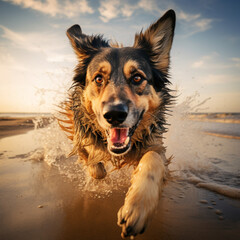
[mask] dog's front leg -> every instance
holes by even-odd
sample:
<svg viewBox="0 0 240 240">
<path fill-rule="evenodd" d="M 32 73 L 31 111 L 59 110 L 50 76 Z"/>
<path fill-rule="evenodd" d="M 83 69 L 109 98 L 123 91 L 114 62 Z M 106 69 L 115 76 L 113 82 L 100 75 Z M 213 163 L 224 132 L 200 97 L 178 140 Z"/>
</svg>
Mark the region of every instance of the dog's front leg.
<svg viewBox="0 0 240 240">
<path fill-rule="evenodd" d="M 142 158 L 133 174 L 131 181 L 132 184 L 127 193 L 124 204 L 120 209 L 118 213 L 118 225 L 122 227 L 122 237 L 132 236 L 143 233 L 150 217 L 156 208 L 158 204 L 160 193 L 162 188 L 163 182 L 166 172 L 164 163 L 165 157 L 164 153 L 160 154 L 153 151 L 148 151 Z"/>
</svg>

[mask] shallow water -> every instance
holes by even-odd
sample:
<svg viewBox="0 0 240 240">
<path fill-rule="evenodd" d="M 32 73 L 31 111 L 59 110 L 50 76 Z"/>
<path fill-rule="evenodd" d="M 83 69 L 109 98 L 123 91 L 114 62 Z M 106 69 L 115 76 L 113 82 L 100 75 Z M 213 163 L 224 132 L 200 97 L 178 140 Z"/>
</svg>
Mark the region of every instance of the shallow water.
<svg viewBox="0 0 240 240">
<path fill-rule="evenodd" d="M 215 133 L 225 134 L 229 136 L 240 136 L 240 124 L 238 123 L 228 123 L 210 122 L 198 122 L 198 123 L 203 131 Z"/>
<path fill-rule="evenodd" d="M 169 118 L 169 122 L 171 125 L 168 132 L 165 135 L 165 143 L 167 147 L 167 156 L 175 156 L 169 167 L 174 172 L 173 174 L 187 180 L 190 177 L 199 177 L 203 182 L 220 184 L 232 187 L 236 187 L 236 191 L 240 194 L 239 190 L 240 182 L 240 139 L 234 139 L 234 136 L 238 135 L 240 131 L 240 124 L 232 123 L 205 122 L 195 121 L 190 121 L 181 109 L 176 108 L 173 116 Z M 224 138 L 207 135 L 205 132 L 228 134 L 229 138 Z M 187 103 L 183 106 L 186 107 Z"/>
<path fill-rule="evenodd" d="M 29 117 L 27 118 L 43 117 L 50 117 L 53 115 L 50 113 L 23 113 L 19 112 L 15 113 L 0 112 L 0 118 L 4 117 L 5 119 L 5 117 L 10 118 L 24 118 L 27 117 L 25 118 Z"/>
</svg>

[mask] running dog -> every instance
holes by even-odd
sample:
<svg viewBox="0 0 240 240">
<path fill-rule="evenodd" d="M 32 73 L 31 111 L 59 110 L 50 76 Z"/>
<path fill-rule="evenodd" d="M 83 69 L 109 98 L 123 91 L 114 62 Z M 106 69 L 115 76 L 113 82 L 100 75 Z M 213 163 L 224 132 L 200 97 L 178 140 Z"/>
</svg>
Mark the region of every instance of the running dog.
<svg viewBox="0 0 240 240">
<path fill-rule="evenodd" d="M 87 36 L 83 33 L 79 25 L 75 25 L 67 30 L 67 35 L 79 61 L 77 65 L 69 98 L 63 105 L 65 115 L 68 119 L 59 120 L 59 124 L 63 130 L 71 134 L 69 138 L 73 141 L 73 149 L 71 154 L 77 154 L 82 161 L 87 165 L 91 176 L 98 179 L 104 178 L 107 173 L 103 164 L 109 161 L 118 169 L 126 165 L 133 165 L 135 169 L 131 181 L 131 186 L 128 191 L 123 205 L 118 212 L 118 224 L 122 229 L 122 237 L 135 236 L 144 232 L 147 224 L 158 204 L 164 181 L 168 173 L 167 166 L 169 162 L 166 158 L 162 138 L 162 134 L 166 131 L 165 124 L 165 115 L 172 100 L 169 88 L 168 69 L 169 71 L 170 53 L 174 34 L 175 22 L 175 14 L 174 10 L 169 10 L 145 31 L 135 35 L 135 40 L 132 47 L 122 47 L 116 44 L 111 44 L 100 35 Z"/>
</svg>

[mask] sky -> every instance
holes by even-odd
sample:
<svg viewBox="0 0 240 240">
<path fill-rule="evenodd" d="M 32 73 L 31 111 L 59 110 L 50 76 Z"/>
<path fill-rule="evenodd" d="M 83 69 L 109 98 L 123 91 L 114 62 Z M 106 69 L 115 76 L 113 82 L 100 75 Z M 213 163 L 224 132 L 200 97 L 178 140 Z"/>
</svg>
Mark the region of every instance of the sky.
<svg viewBox="0 0 240 240">
<path fill-rule="evenodd" d="M 239 12 L 240 6 L 240 1 L 231 0 L 227 1 L 221 0 L 172 0 L 166 1 L 156 0 L 42 0 L 0 0 L 0 112 L 52 112 L 64 97 L 67 90 L 71 85 L 71 81 L 76 63 L 76 58 L 66 36 L 66 30 L 74 24 L 79 24 L 86 35 L 103 34 L 105 38 L 117 41 L 125 46 L 132 46 L 135 33 L 145 29 L 160 17 L 169 9 L 175 9 L 177 19 L 174 41 L 171 52 L 171 88 L 177 90 L 178 104 L 192 97 L 195 105 L 205 102 L 198 111 L 207 112 L 240 112 L 240 16 Z"/>
</svg>

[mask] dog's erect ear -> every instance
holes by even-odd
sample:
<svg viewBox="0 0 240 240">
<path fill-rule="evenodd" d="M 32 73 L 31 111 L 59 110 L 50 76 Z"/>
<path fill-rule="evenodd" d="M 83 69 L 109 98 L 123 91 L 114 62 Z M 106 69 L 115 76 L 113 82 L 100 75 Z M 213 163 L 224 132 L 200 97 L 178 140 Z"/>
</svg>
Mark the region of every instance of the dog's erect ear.
<svg viewBox="0 0 240 240">
<path fill-rule="evenodd" d="M 140 48 L 146 51 L 149 57 L 155 68 L 166 74 L 168 73 L 169 63 L 169 55 L 172 44 L 174 33 L 175 23 L 176 19 L 174 10 L 169 10 L 156 22 L 149 27 L 144 33 L 136 34 L 135 37 L 134 48 Z"/>
<path fill-rule="evenodd" d="M 79 62 L 76 69 L 76 74 L 73 81 L 80 82 L 84 87 L 85 83 L 85 79 L 86 75 L 87 67 L 94 55 L 99 52 L 100 49 L 104 47 L 109 47 L 108 41 L 104 40 L 101 35 L 96 35 L 90 36 L 83 34 L 81 29 L 79 25 L 74 25 L 67 30 L 67 35 L 78 58 Z"/>
<path fill-rule="evenodd" d="M 82 31 L 79 25 L 75 24 L 77 25 L 74 25 L 67 30 L 67 35 L 71 42 L 72 40 L 73 42 L 74 38 L 80 38 L 82 35 Z"/>
<path fill-rule="evenodd" d="M 96 53 L 101 47 L 109 47 L 108 41 L 105 41 L 100 35 L 92 36 L 88 36 L 82 33 L 82 31 L 79 25 L 74 25 L 67 30 L 67 35 L 71 43 L 73 48 L 80 60 L 82 60 L 88 57 L 92 54 Z"/>
</svg>

